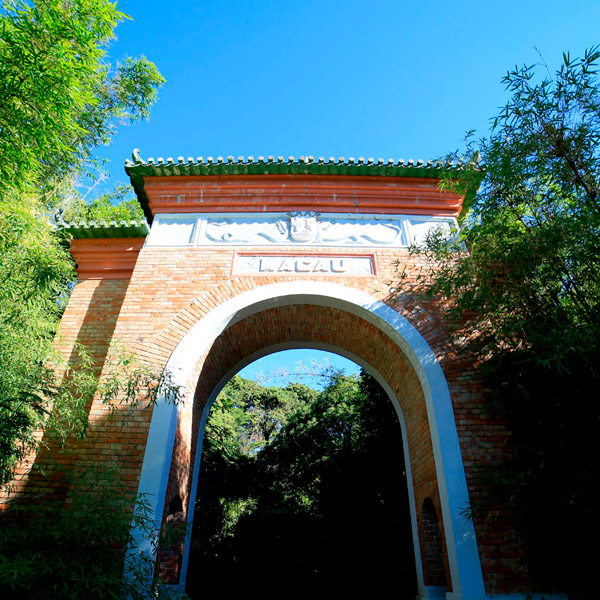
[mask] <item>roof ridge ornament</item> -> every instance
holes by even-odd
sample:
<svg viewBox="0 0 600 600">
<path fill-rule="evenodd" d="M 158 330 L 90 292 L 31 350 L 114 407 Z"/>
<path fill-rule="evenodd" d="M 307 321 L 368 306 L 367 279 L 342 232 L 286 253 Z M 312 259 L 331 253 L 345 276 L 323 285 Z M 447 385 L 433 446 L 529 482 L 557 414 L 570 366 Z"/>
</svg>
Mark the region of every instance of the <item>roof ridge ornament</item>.
<svg viewBox="0 0 600 600">
<path fill-rule="evenodd" d="M 134 148 L 132 152 L 132 160 L 128 159 L 126 159 L 126 163 L 125 163 L 127 167 L 137 166 L 146 164 L 144 160 L 141 158 L 140 151 L 138 148 Z"/>
<path fill-rule="evenodd" d="M 239 165 L 266 165 L 276 163 L 294 166 L 312 166 L 317 167 L 326 165 L 349 166 L 361 167 L 361 169 L 386 165 L 392 167 L 416 170 L 421 168 L 449 170 L 459 170 L 465 168 L 478 169 L 480 158 L 476 153 L 468 162 L 463 159 L 454 162 L 447 160 L 395 159 L 390 158 L 386 161 L 382 158 L 375 159 L 371 157 L 345 158 L 340 156 L 337 160 L 333 157 L 329 157 L 328 160 L 321 156 L 316 158 L 312 155 L 301 155 L 297 158 L 291 155 L 285 160 L 283 156 L 260 156 L 256 159 L 251 155 L 247 157 L 240 155 L 236 161 L 231 154 L 225 160 L 221 155 L 215 159 L 210 155 L 206 160 L 201 157 L 194 158 L 190 156 L 186 159 L 180 155 L 175 161 L 172 156 L 165 159 L 163 157 L 143 159 L 139 149 L 135 148 L 132 152 L 132 158 L 125 161 L 125 167 L 134 169 L 151 166 L 158 167 L 166 167 L 178 165 L 185 166 L 209 166 L 238 164 Z"/>
</svg>

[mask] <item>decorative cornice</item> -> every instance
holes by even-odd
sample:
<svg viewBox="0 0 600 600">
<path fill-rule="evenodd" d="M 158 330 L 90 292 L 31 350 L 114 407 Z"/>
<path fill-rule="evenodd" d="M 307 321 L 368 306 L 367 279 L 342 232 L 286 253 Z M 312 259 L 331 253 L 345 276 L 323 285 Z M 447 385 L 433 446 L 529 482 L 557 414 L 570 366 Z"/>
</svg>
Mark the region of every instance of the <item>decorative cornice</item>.
<svg viewBox="0 0 600 600">
<path fill-rule="evenodd" d="M 257 212 L 294 212 L 311 210 L 326 213 L 410 214 L 457 217 L 461 211 L 463 196 L 454 192 L 442 191 L 438 184 L 439 180 L 407 178 L 312 176 L 273 175 L 268 177 L 258 176 L 216 177 L 178 176 L 165 177 L 149 176 L 144 178 L 146 202 L 152 214 L 218 212 L 234 213 Z"/>
<path fill-rule="evenodd" d="M 253 246 L 285 247 L 296 246 L 331 248 L 403 248 L 422 243 L 429 233 L 437 229 L 450 231 L 457 226 L 456 219 L 450 216 L 337 213 L 293 212 L 287 213 L 265 212 L 251 213 L 247 212 L 217 213 L 201 213 L 159 214 L 154 221 L 151 232 L 146 241 L 146 247 L 248 247 Z"/>
<path fill-rule="evenodd" d="M 78 280 L 91 279 L 130 279 L 136 263 L 138 255 L 144 243 L 144 238 L 136 238 L 106 239 L 99 238 L 91 239 L 72 239 L 70 251 L 77 266 Z"/>
</svg>

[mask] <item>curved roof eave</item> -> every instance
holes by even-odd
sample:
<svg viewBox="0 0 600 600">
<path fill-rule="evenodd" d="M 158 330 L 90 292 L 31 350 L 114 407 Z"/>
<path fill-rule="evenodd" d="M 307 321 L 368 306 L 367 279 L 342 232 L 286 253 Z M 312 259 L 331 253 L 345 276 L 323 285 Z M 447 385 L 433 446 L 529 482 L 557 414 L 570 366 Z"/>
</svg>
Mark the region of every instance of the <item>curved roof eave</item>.
<svg viewBox="0 0 600 600">
<path fill-rule="evenodd" d="M 256 160 L 251 156 L 246 158 L 241 156 L 236 159 L 232 156 L 205 159 L 179 156 L 176 161 L 172 157 L 144 160 L 141 156 L 139 150 L 135 148 L 131 159 L 126 161 L 125 168 L 148 222 L 152 223 L 153 217 L 144 188 L 144 177 L 196 176 L 293 175 L 320 175 L 431 178 L 436 179 L 446 178 L 454 179 L 453 174 L 459 176 L 461 171 L 480 171 L 477 164 L 472 163 L 436 161 L 380 159 L 366 158 L 328 158 L 308 156 L 290 157 L 259 156 Z M 464 203 L 467 207 L 476 190 L 468 190 Z"/>
</svg>

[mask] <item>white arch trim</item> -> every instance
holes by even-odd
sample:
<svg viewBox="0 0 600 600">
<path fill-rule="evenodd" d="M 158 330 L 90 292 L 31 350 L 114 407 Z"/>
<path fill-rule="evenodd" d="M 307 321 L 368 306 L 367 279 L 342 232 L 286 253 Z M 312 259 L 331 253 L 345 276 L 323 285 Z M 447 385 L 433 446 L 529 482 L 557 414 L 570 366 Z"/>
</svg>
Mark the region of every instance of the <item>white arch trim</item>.
<svg viewBox="0 0 600 600">
<path fill-rule="evenodd" d="M 446 379 L 434 353 L 420 334 L 405 318 L 388 306 L 359 290 L 329 283 L 300 281 L 293 281 L 262 286 L 240 294 L 222 303 L 193 326 L 176 347 L 166 365 L 175 383 L 183 387 L 188 384 L 198 360 L 227 327 L 250 315 L 272 307 L 297 304 L 315 304 L 340 309 L 360 317 L 376 326 L 396 343 L 406 356 L 417 374 L 425 397 L 437 476 L 453 591 L 446 596 L 453 600 L 479 600 L 486 598 L 476 538 L 472 522 L 465 519 L 462 512 L 470 503 L 451 401 Z M 177 422 L 178 408 L 161 396 L 154 409 L 147 442 L 138 491 L 150 500 L 155 521 L 159 526 L 163 510 Z M 153 555 L 151 541 L 142 541 L 137 551 Z"/>
</svg>

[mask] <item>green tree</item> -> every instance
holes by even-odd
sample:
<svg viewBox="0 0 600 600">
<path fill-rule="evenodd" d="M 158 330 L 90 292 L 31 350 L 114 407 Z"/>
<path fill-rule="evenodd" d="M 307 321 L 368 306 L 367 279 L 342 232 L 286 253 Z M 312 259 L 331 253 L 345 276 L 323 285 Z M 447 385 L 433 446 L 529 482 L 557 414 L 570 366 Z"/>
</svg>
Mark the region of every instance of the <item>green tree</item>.
<svg viewBox="0 0 600 600">
<path fill-rule="evenodd" d="M 17 462 L 34 442 L 33 431 L 44 420 L 46 403 L 43 396 L 51 387 L 54 380 L 50 359 L 53 355 L 52 342 L 56 324 L 72 275 L 71 264 L 63 257 L 63 250 L 54 242 L 51 228 L 39 218 L 27 204 L 10 206 L 0 203 L 0 276 L 3 283 L 0 287 L 0 484 L 6 483 L 11 477 Z"/>
<path fill-rule="evenodd" d="M 0 276 L 2 283 L 0 287 L 0 485 L 9 481 L 18 462 L 37 441 L 32 432 L 46 423 L 50 406 L 55 405 L 53 423 L 65 428 L 71 421 L 80 432 L 82 420 L 68 418 L 70 408 L 83 402 L 90 386 L 77 390 L 73 386 L 83 378 L 66 378 L 70 385 L 67 391 L 55 381 L 54 370 L 58 359 L 53 346 L 57 325 L 75 277 L 73 265 L 62 235 L 49 221 L 48 216 L 56 211 L 64 199 L 63 191 L 92 164 L 91 153 L 96 144 L 109 142 L 117 123 L 145 117 L 163 80 L 153 64 L 143 58 L 129 59 L 112 70 L 105 58 L 115 26 L 126 17 L 109 0 L 39 0 L 32 2 L 9 0 L 4 5 L 0 20 Z M 101 217 L 108 204 L 102 198 L 94 209 Z M 62 418 L 57 414 L 61 408 L 65 411 Z"/>
<path fill-rule="evenodd" d="M 78 219 L 105 220 L 138 217 L 130 201 L 114 210 L 111 200 L 126 193 L 122 188 L 89 204 L 73 193 L 74 181 L 96 169 L 91 153 L 96 145 L 109 143 L 117 125 L 146 117 L 163 79 L 152 63 L 143 58 L 129 58 L 113 69 L 106 60 L 107 50 L 116 25 L 127 17 L 108 0 L 6 0 L 0 14 L 0 279 L 0 485 L 9 482 L 20 459 L 39 443 L 34 431 L 44 428 L 47 436 L 60 442 L 85 435 L 87 428 L 86 407 L 97 392 L 110 403 L 124 395 L 126 401 L 153 401 L 158 377 L 120 351 L 107 356 L 108 363 L 114 362 L 116 376 L 98 386 L 96 364 L 84 347 L 76 349 L 80 359 L 66 369 L 54 346 L 57 326 L 75 278 L 67 241 L 50 217 L 66 213 Z M 0 585 L 3 597 L 54 598 L 133 598 L 164 597 L 148 589 L 145 572 L 123 582 L 124 553 L 130 541 L 132 516 L 139 527 L 154 528 L 144 509 L 144 500 L 120 493 L 118 472 L 89 482 L 89 475 L 74 469 L 64 476 L 73 479 L 67 504 L 20 507 L 26 518 L 9 510 L 2 515 L 0 542 Z M 65 371 L 62 380 L 57 377 L 57 371 Z"/>
<path fill-rule="evenodd" d="M 139 577 L 123 578 L 124 551 L 132 542 L 132 519 L 144 536 L 151 540 L 155 539 L 155 527 L 146 498 L 136 496 L 120 485 L 118 473 L 89 469 L 86 473 L 69 473 L 72 487 L 68 505 L 46 503 L 27 507 L 26 513 L 10 512 L 2 516 L 0 531 L 0 587 L 3 599 L 54 600 L 88 599 L 171 600 L 187 598 L 185 595 L 173 592 L 158 580 L 148 583 L 143 576 L 152 566 L 150 557 L 127 556 L 127 565 Z"/>
<path fill-rule="evenodd" d="M 114 221 L 118 223 L 123 220 L 127 221 L 134 220 L 139 221 L 145 219 L 143 212 L 131 186 L 121 184 L 117 184 L 114 189 L 103 193 L 89 200 L 72 187 L 63 196 L 64 200 L 56 215 L 56 220 L 70 223 L 83 221 L 87 223 L 93 222 L 97 223 Z"/>
<path fill-rule="evenodd" d="M 300 412 L 314 397 L 316 392 L 301 384 L 291 384 L 285 388 L 274 386 L 262 386 L 255 382 L 236 376 L 229 381 L 216 400 L 211 410 L 211 420 L 205 434 L 211 448 L 215 448 L 226 455 L 237 457 L 241 455 L 249 456 L 261 450 L 272 441 L 282 429 L 293 414 Z"/>
<path fill-rule="evenodd" d="M 0 33 L 0 193 L 4 199 L 6 193 L 22 190 L 27 183 L 34 186 L 37 193 L 44 191 L 50 194 L 58 182 L 85 166 L 94 147 L 109 142 L 117 123 L 147 117 L 149 109 L 163 80 L 153 64 L 143 58 L 129 59 L 112 70 L 106 60 L 107 47 L 114 34 L 114 27 L 126 17 L 109 0 L 41 0 L 31 3 L 20 0 L 8 0 L 5 4 Z"/>
<path fill-rule="evenodd" d="M 465 187 L 481 185 L 459 232 L 451 240 L 440 234 L 431 237 L 426 247 L 414 250 L 426 256 L 432 268 L 424 278 L 435 277 L 428 293 L 449 303 L 457 327 L 455 342 L 482 365 L 480 373 L 489 388 L 490 405 L 511 421 L 514 456 L 507 462 L 482 471 L 481 482 L 488 488 L 487 502 L 500 502 L 521 514 L 528 537 L 532 567 L 563 589 L 573 588 L 592 564 L 584 549 L 600 543 L 600 461 L 596 446 L 600 431 L 600 218 L 600 82 L 598 78 L 599 47 L 595 47 L 576 60 L 565 54 L 559 70 L 540 79 L 533 67 L 514 68 L 503 80 L 512 96 L 503 111 L 494 119 L 490 136 L 480 140 L 469 139 L 466 160 L 480 161 L 481 170 L 474 169 L 458 184 Z M 483 515 L 485 506 L 474 506 L 475 518 Z"/>
<path fill-rule="evenodd" d="M 190 558 L 201 562 L 189 572 L 188 591 L 193 594 L 196 574 L 201 577 L 203 594 L 208 598 L 222 596 L 223 581 L 228 580 L 227 594 L 251 598 L 283 596 L 290 598 L 312 597 L 333 599 L 344 597 L 388 598 L 391 594 L 414 596 L 414 569 L 406 482 L 402 474 L 402 449 L 398 419 L 390 400 L 373 379 L 364 373 L 360 378 L 344 376 L 337 373 L 321 393 L 294 383 L 282 390 L 296 395 L 295 409 L 286 414 L 276 435 L 272 435 L 259 451 L 232 460 L 226 449 L 214 445 L 214 438 L 220 436 L 224 413 L 239 419 L 237 403 L 222 405 L 220 412 L 209 415 L 202 461 L 194 536 L 197 553 Z M 226 386 L 223 397 L 231 397 L 231 388 L 243 388 L 246 394 L 256 396 L 246 404 L 252 408 L 275 388 L 260 389 L 257 385 L 238 378 Z M 266 564 L 269 570 L 268 590 L 252 578 Z"/>
<path fill-rule="evenodd" d="M 202 542 L 204 546 L 219 542 L 232 533 L 240 517 L 255 505 L 251 490 L 254 481 L 260 476 L 257 458 L 264 448 L 273 443 L 294 414 L 303 413 L 316 396 L 316 392 L 302 384 L 290 384 L 286 388 L 262 386 L 255 382 L 235 375 L 225 386 L 213 404 L 204 434 L 202 457 L 202 468 L 200 486 L 204 491 L 197 503 L 198 513 L 197 523 L 203 529 Z"/>
</svg>

